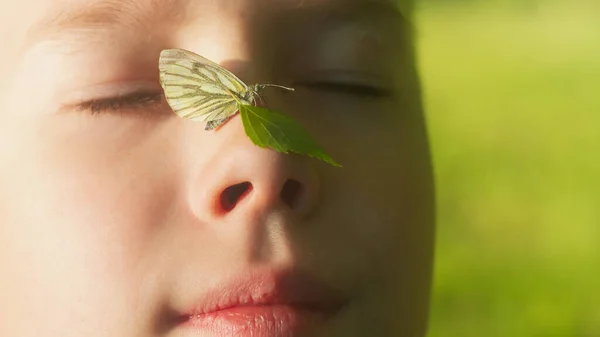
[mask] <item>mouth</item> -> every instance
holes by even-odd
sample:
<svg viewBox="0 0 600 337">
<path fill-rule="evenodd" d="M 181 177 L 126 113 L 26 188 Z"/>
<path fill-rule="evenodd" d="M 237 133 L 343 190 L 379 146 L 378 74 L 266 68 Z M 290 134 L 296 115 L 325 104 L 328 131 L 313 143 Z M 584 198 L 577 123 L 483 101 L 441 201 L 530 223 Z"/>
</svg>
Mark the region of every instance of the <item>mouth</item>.
<svg viewBox="0 0 600 337">
<path fill-rule="evenodd" d="M 316 327 L 335 316 L 348 302 L 340 292 L 308 275 L 294 272 L 273 272 L 257 272 L 238 276 L 223 286 L 214 288 L 207 292 L 188 310 L 181 317 L 183 327 L 192 331 L 199 336 L 258 336 L 262 337 L 279 336 L 295 336 Z"/>
</svg>

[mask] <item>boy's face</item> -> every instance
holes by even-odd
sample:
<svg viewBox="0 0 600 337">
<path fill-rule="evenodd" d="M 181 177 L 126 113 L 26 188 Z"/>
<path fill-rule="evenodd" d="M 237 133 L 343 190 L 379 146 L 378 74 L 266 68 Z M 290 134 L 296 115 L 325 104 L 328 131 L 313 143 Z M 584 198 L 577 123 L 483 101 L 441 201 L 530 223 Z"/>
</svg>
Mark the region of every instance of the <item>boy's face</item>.
<svg viewBox="0 0 600 337">
<path fill-rule="evenodd" d="M 427 142 L 407 23 L 386 1 L 164 0 L 22 0 L 1 3 L 0 12 L 11 16 L 0 21 L 0 76 L 0 336 L 58 336 L 65 337 L 124 336 L 423 336 L 427 317 L 433 241 L 433 194 Z M 171 48 L 189 49 L 227 67 L 248 83 L 272 83 L 296 88 L 294 93 L 265 89 L 266 105 L 299 120 L 343 169 L 307 157 L 283 154 L 255 146 L 244 133 L 239 115 L 216 131 L 204 132 L 204 124 L 178 118 L 160 97 L 158 57 L 161 50 Z M 190 320 L 189 315 L 196 309 L 200 315 Z"/>
</svg>

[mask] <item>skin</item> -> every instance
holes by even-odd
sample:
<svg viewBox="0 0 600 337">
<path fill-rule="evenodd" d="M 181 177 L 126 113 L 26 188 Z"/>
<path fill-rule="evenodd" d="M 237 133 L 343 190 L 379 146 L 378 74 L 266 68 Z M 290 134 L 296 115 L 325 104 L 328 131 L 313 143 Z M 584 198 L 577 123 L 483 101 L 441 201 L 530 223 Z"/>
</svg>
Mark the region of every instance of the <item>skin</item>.
<svg viewBox="0 0 600 337">
<path fill-rule="evenodd" d="M 88 9 L 101 0 L 79 1 L 25 0 L 0 3 L 0 12 L 12 14 L 0 23 L 1 43 L 0 136 L 0 336 L 127 336 L 184 336 L 165 321 L 165 312 L 182 308 L 205 290 L 237 273 L 262 268 L 292 267 L 301 269 L 346 293 L 350 302 L 346 308 L 309 336 L 425 336 L 428 309 L 434 237 L 434 200 L 432 171 L 408 24 L 386 6 L 365 5 L 366 1 L 305 1 L 235 0 L 177 1 L 121 1 L 119 14 L 47 18 L 62 7 Z M 308 157 L 282 154 L 254 146 L 245 134 L 238 115 L 214 133 L 204 131 L 204 125 L 179 118 L 162 102 L 95 114 L 72 107 L 84 99 L 111 97 L 122 91 L 160 92 L 157 60 L 161 49 L 184 47 L 229 68 L 248 83 L 274 83 L 297 88 L 294 94 L 267 88 L 264 95 L 270 107 L 288 114 L 305 126 L 331 156 L 344 166 L 340 169 Z M 328 81 L 340 78 L 327 70 L 341 70 L 343 80 L 379 85 L 392 91 L 392 96 L 372 97 L 313 86 L 310 81 Z M 230 209 L 222 209 L 221 194 L 231 186 L 248 181 L 253 189 Z"/>
</svg>

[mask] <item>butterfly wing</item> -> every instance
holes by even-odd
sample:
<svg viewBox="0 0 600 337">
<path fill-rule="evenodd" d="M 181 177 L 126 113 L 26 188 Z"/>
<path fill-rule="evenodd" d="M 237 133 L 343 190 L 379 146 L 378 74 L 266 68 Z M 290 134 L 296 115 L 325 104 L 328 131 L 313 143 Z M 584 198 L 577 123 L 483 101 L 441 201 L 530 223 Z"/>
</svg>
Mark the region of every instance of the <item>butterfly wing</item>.
<svg viewBox="0 0 600 337">
<path fill-rule="evenodd" d="M 237 100 L 248 92 L 248 86 L 232 73 L 215 63 L 197 54 L 181 49 L 168 49 L 162 51 L 159 59 L 160 81 L 164 91 L 166 100 L 176 114 L 181 117 L 197 121 L 208 121 L 223 120 L 237 112 Z"/>
</svg>

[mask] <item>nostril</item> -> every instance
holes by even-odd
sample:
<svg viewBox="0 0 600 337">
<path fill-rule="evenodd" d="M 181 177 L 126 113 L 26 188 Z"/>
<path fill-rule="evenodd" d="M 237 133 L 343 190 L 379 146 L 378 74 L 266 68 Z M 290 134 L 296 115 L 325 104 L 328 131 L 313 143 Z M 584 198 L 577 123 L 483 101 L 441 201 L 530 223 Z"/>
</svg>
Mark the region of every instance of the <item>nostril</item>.
<svg viewBox="0 0 600 337">
<path fill-rule="evenodd" d="M 282 199 L 290 208 L 294 208 L 297 202 L 302 191 L 302 184 L 296 180 L 288 179 L 284 185 L 280 194 Z"/>
<path fill-rule="evenodd" d="M 222 193 L 220 198 L 221 208 L 222 209 L 227 212 L 232 210 L 252 189 L 252 184 L 249 182 L 246 182 L 234 185 L 233 185 L 225 189 Z"/>
</svg>

